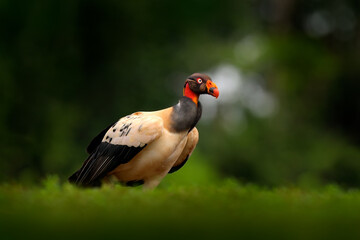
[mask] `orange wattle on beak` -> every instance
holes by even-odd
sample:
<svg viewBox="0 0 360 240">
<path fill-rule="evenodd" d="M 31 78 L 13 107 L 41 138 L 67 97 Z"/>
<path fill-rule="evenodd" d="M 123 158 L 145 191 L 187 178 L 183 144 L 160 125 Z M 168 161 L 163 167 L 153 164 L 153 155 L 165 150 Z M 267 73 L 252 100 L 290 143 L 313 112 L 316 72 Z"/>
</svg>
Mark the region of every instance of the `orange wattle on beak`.
<svg viewBox="0 0 360 240">
<path fill-rule="evenodd" d="M 209 80 L 208 80 L 206 84 L 207 86 L 207 90 L 208 94 L 213 96 L 217 98 L 218 98 L 219 94 L 219 91 L 216 85 L 216 84 Z"/>
</svg>

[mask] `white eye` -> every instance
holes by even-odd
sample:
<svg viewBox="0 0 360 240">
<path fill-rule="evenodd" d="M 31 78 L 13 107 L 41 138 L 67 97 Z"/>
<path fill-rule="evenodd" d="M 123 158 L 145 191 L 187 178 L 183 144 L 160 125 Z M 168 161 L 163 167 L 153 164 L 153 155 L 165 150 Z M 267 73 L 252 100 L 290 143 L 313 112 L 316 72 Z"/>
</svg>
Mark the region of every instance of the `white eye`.
<svg viewBox="0 0 360 240">
<path fill-rule="evenodd" d="M 200 78 L 197 78 L 197 82 L 200 84 L 204 81 Z"/>
</svg>

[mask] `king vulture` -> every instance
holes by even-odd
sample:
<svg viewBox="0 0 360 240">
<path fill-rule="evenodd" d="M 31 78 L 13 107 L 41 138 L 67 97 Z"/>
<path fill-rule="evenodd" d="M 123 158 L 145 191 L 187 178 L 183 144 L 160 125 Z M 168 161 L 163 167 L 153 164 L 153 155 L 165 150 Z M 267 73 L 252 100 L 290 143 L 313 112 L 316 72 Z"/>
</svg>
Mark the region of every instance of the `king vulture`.
<svg viewBox="0 0 360 240">
<path fill-rule="evenodd" d="M 69 177 L 70 182 L 83 187 L 91 187 L 100 186 L 102 182 L 107 182 L 114 177 L 121 183 L 128 186 L 144 185 L 147 188 L 155 188 L 165 176 L 178 170 L 184 165 L 198 143 L 199 135 L 198 131 L 195 127 L 201 116 L 202 112 L 202 108 L 199 100 L 199 94 L 208 94 L 217 98 L 219 95 L 219 91 L 215 83 L 211 81 L 210 77 L 204 74 L 194 73 L 186 79 L 183 90 L 183 95 L 177 104 L 173 106 L 162 110 L 150 112 L 136 112 L 132 114 L 121 118 L 116 122 L 106 128 L 92 140 L 87 149 L 89 155 L 79 170 Z"/>
</svg>

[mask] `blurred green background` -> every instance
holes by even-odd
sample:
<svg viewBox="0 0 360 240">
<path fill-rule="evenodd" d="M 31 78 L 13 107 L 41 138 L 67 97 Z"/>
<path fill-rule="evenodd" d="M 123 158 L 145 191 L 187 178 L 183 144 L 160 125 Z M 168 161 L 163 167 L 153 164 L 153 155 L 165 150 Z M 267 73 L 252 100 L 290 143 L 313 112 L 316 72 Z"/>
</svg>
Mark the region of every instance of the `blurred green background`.
<svg viewBox="0 0 360 240">
<path fill-rule="evenodd" d="M 54 174 L 65 180 L 86 158 L 85 148 L 92 138 L 105 127 L 122 116 L 140 110 L 148 111 L 162 109 L 176 103 L 181 94 L 185 77 L 195 72 L 207 72 L 220 89 L 220 97 L 216 100 L 208 96 L 200 97 L 204 107 L 203 117 L 198 125 L 200 140 L 195 154 L 184 168 L 183 181 L 189 181 L 202 169 L 223 178 L 235 178 L 244 183 L 253 183 L 263 186 L 296 186 L 316 188 L 332 182 L 346 188 L 360 187 L 360 21 L 360 2 L 337 0 L 321 1 L 279 0 L 229 1 L 204 0 L 164 1 L 113 1 L 35 0 L 31 1 L 1 0 L 0 5 L 0 160 L 0 182 L 18 181 L 24 183 L 33 183 L 47 175 Z"/>
</svg>

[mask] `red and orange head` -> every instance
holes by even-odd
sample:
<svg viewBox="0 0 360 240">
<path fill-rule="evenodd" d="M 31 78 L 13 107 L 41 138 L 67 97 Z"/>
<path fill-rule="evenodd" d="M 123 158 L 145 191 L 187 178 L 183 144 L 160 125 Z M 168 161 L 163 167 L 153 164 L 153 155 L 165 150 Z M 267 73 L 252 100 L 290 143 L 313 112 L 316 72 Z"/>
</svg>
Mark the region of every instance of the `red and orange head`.
<svg viewBox="0 0 360 240">
<path fill-rule="evenodd" d="M 215 83 L 213 83 L 210 77 L 204 74 L 199 73 L 195 73 L 191 75 L 186 79 L 184 89 L 186 89 L 187 85 L 191 91 L 197 95 L 204 94 L 208 94 L 218 98 L 219 94 L 219 91 Z M 184 95 L 186 95 L 185 92 Z"/>
</svg>

